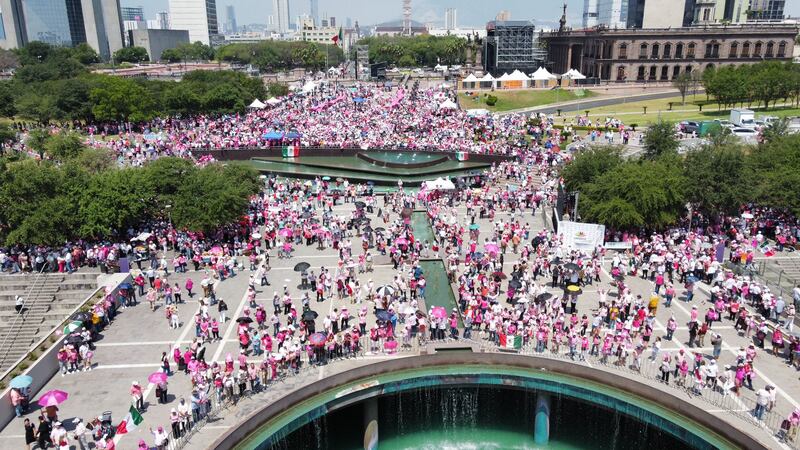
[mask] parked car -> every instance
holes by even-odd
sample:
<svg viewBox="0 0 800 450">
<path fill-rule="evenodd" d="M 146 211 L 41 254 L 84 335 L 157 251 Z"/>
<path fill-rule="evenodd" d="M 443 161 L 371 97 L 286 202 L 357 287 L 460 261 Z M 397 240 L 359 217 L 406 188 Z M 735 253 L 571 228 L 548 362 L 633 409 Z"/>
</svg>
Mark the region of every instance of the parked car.
<svg viewBox="0 0 800 450">
<path fill-rule="evenodd" d="M 735 128 L 734 124 L 728 120 L 722 119 L 715 119 L 715 121 L 719 123 L 721 127 L 731 129 Z"/>
<path fill-rule="evenodd" d="M 750 128 L 740 127 L 736 127 L 731 130 L 732 134 L 740 138 L 745 141 L 750 142 L 755 142 L 759 133 L 755 130 Z"/>
<path fill-rule="evenodd" d="M 680 124 L 681 130 L 683 133 L 690 134 L 694 132 L 699 134 L 700 127 L 700 123 L 695 121 L 681 121 Z"/>
</svg>

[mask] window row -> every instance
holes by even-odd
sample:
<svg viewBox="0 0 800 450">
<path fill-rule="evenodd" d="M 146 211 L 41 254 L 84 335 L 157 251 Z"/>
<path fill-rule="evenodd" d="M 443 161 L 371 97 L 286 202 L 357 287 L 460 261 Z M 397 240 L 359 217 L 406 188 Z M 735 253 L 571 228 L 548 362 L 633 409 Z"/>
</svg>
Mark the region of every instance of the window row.
<svg viewBox="0 0 800 450">
<path fill-rule="evenodd" d="M 775 42 L 771 41 L 764 44 L 759 40 L 753 44 L 748 41 L 741 43 L 735 41 L 729 46 L 728 58 L 773 57 L 786 58 L 787 41 L 778 42 L 776 50 Z M 674 53 L 672 43 L 661 44 L 657 43 L 652 44 L 642 43 L 639 48 L 638 59 L 691 59 L 696 57 L 696 44 L 692 42 L 687 44 L 679 43 L 674 45 Z M 705 44 L 704 58 L 720 58 L 720 44 L 716 41 L 711 41 Z M 619 45 L 618 59 L 628 59 L 628 46 L 625 42 Z"/>
</svg>

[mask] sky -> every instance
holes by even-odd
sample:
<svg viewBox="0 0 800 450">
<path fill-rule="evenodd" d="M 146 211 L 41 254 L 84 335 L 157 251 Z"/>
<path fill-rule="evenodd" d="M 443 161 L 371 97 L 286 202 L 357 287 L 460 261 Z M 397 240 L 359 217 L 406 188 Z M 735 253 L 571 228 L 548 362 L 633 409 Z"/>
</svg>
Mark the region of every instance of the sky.
<svg viewBox="0 0 800 450">
<path fill-rule="evenodd" d="M 557 22 L 561 15 L 561 0 L 502 0 L 498 1 L 476 0 L 412 0 L 412 19 L 419 22 L 439 22 L 443 24 L 445 8 L 456 8 L 459 28 L 483 28 L 486 22 L 493 19 L 500 10 L 508 10 L 514 20 L 534 19 L 547 22 Z M 318 0 L 320 18 L 325 14 L 337 17 L 339 23 L 344 23 L 344 18 L 349 17 L 363 25 L 370 25 L 382 22 L 402 19 L 402 0 Z M 272 13 L 272 0 L 217 0 L 218 18 L 220 22 L 225 22 L 225 7 L 230 4 L 234 6 L 238 24 L 267 23 L 266 17 Z M 144 6 L 146 19 L 154 19 L 158 11 L 169 11 L 168 0 L 121 0 L 122 6 Z M 568 25 L 580 26 L 584 0 L 567 0 L 567 13 Z M 292 22 L 297 15 L 309 13 L 309 0 L 289 0 Z M 786 0 L 785 14 L 795 17 L 800 16 L 800 0 Z"/>
<path fill-rule="evenodd" d="M 492 20 L 500 10 L 508 10 L 514 20 L 536 19 L 542 21 L 557 22 L 561 15 L 561 2 L 557 0 L 505 0 L 490 2 L 483 0 L 412 0 L 412 19 L 419 22 L 444 22 L 445 8 L 456 8 L 458 24 L 461 28 L 483 28 L 486 22 Z M 345 18 L 350 17 L 364 26 L 402 18 L 402 0 L 318 0 L 320 18 L 325 14 L 337 17 L 337 23 L 344 23 Z M 228 4 L 234 6 L 238 24 L 267 23 L 266 17 L 272 13 L 272 0 L 216 0 L 219 22 L 225 22 L 225 8 Z M 146 19 L 154 19 L 158 11 L 169 11 L 168 0 L 121 0 L 122 6 L 143 6 Z M 570 23 L 579 24 L 584 0 L 568 0 L 568 18 Z M 292 21 L 297 15 L 309 13 L 309 0 L 288 0 Z M 796 2 L 800 4 L 800 0 L 788 0 L 787 3 Z"/>
</svg>

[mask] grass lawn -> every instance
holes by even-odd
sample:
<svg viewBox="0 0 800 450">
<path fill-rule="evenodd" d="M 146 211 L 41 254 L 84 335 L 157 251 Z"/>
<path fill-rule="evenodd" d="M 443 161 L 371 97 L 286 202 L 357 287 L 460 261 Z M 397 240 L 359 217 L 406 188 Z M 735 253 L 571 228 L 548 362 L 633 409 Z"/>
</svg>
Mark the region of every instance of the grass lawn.
<svg viewBox="0 0 800 450">
<path fill-rule="evenodd" d="M 730 109 L 724 108 L 719 110 L 719 105 L 715 103 L 705 104 L 706 95 L 698 95 L 694 97 L 687 96 L 685 104 L 681 104 L 681 96 L 667 98 L 625 103 L 590 109 L 589 116 L 598 118 L 613 117 L 619 118 L 626 124 L 636 124 L 643 126 L 661 119 L 671 121 L 727 119 L 730 115 Z M 756 116 L 763 115 L 768 115 L 780 117 L 795 116 L 800 115 L 800 108 L 786 107 L 771 107 L 768 111 L 754 106 L 750 108 L 755 112 Z M 564 113 L 565 117 L 572 118 L 578 112 Z M 669 102 L 673 103 L 671 112 L 669 108 Z M 644 106 L 647 106 L 647 114 L 644 113 Z M 700 109 L 701 103 L 703 108 L 702 113 Z"/>
<path fill-rule="evenodd" d="M 467 95 L 466 93 L 460 93 L 459 96 L 461 107 L 467 109 L 484 108 L 493 112 L 505 111 L 587 98 L 594 96 L 594 92 L 585 89 L 569 90 L 562 89 L 552 90 L 536 90 L 528 89 L 526 90 L 515 90 L 490 92 L 486 91 L 475 91 L 474 96 Z M 490 106 L 486 105 L 485 100 L 488 94 L 496 96 L 498 100 L 495 106 Z"/>
</svg>

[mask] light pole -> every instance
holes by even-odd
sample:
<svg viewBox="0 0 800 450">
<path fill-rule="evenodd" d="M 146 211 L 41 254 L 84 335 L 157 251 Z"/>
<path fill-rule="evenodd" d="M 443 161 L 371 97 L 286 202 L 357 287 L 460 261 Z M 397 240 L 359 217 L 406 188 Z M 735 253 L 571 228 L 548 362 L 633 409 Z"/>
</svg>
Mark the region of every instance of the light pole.
<svg viewBox="0 0 800 450">
<path fill-rule="evenodd" d="M 165 204 L 165 209 L 166 209 L 168 213 L 169 227 L 172 228 L 173 228 L 172 224 L 171 215 L 171 210 L 172 206 L 171 204 L 167 204 L 166 206 Z"/>
</svg>

